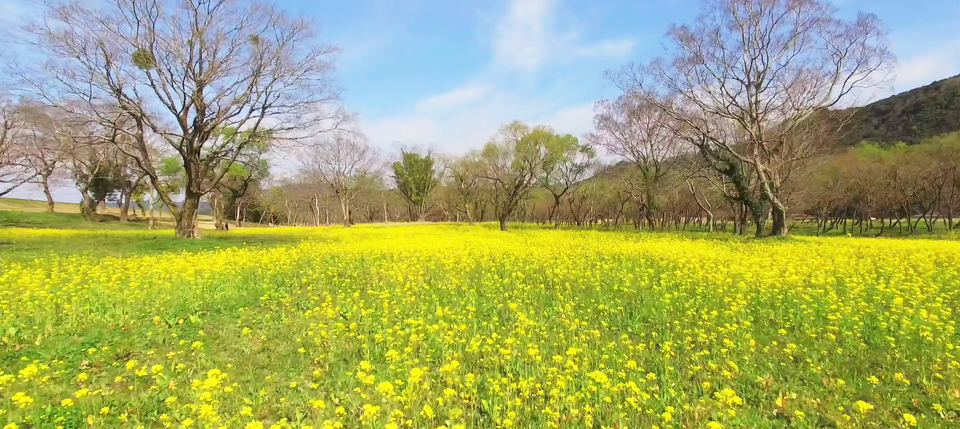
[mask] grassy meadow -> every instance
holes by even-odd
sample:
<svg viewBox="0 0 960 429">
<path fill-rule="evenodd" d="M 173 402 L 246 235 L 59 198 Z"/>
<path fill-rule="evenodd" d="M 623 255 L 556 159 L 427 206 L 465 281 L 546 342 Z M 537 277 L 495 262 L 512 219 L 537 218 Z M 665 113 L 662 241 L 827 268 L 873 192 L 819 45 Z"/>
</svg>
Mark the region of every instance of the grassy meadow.
<svg viewBox="0 0 960 429">
<path fill-rule="evenodd" d="M 506 234 L 489 225 L 442 224 L 313 228 L 264 228 L 205 233 L 202 240 L 177 241 L 170 231 L 0 228 L 0 428 L 450 428 L 960 428 L 960 241 L 822 237 L 758 240 L 722 235 L 555 230 L 521 226 Z"/>
</svg>

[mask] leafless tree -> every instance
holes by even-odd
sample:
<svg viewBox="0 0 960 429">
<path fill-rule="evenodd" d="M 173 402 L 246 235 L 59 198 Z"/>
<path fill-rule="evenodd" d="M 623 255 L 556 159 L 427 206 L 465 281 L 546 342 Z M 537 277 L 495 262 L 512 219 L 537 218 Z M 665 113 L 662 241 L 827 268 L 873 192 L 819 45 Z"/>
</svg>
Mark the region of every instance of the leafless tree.
<svg viewBox="0 0 960 429">
<path fill-rule="evenodd" d="M 670 172 L 682 149 L 681 140 L 675 135 L 671 118 L 658 106 L 632 94 L 626 94 L 613 101 L 600 101 L 595 108 L 597 113 L 594 119 L 595 131 L 587 135 L 591 143 L 604 149 L 609 153 L 627 159 L 638 171 L 638 183 L 629 183 L 632 188 L 640 190 L 635 198 L 645 215 L 648 224 L 652 229 L 659 210 L 657 192 L 661 179 Z"/>
<path fill-rule="evenodd" d="M 70 134 L 72 129 L 69 119 L 64 116 L 61 111 L 36 103 L 22 102 L 18 108 L 20 114 L 23 119 L 23 127 L 21 135 L 24 165 L 33 177 L 32 182 L 39 185 L 44 194 L 47 201 L 47 211 L 51 213 L 55 211 L 55 202 L 52 196 L 51 189 L 54 180 L 58 178 L 57 174 L 63 171 L 63 162 L 68 158 L 76 139 Z"/>
<path fill-rule="evenodd" d="M 257 0 L 109 0 L 101 2 L 46 0 L 46 12 L 41 19 L 26 26 L 23 41 L 50 60 L 38 65 L 21 67 L 20 77 L 48 103 L 69 108 L 62 100 L 81 101 L 86 105 L 78 113 L 89 114 L 89 119 L 105 126 L 124 124 L 116 129 L 126 137 L 116 139 L 122 151 L 135 159 L 176 219 L 176 234 L 181 237 L 196 237 L 196 211 L 201 198 L 216 187 L 226 169 L 222 165 L 233 162 L 251 140 L 239 138 L 239 133 L 223 133 L 228 127 L 252 132 L 269 129 L 274 136 L 295 138 L 338 126 L 343 115 L 338 106 L 338 91 L 330 80 L 336 48 L 317 43 L 312 23 Z M 153 145 L 167 146 L 181 157 L 184 169 L 184 201 L 179 205 L 162 191 L 164 185 L 151 157 Z"/>
<path fill-rule="evenodd" d="M 819 153 L 824 139 L 818 132 L 821 126 L 810 126 L 818 113 L 842 103 L 885 81 L 895 61 L 886 46 L 885 31 L 876 15 L 860 13 L 853 21 L 839 18 L 834 7 L 822 0 L 707 0 L 695 24 L 674 26 L 668 31 L 668 55 L 641 66 L 627 66 L 614 80 L 628 93 L 637 95 L 656 105 L 679 124 L 691 142 L 749 166 L 772 210 L 774 236 L 787 234 L 787 204 L 782 190 L 788 177 L 803 161 Z M 736 139 L 729 139 L 730 133 L 716 134 L 716 128 L 735 130 Z"/>
<path fill-rule="evenodd" d="M 23 124 L 22 116 L 13 102 L 0 95 L 0 196 L 6 195 L 22 185 L 32 180 L 36 175 L 28 168 L 24 158 L 25 153 L 22 140 Z"/>
<path fill-rule="evenodd" d="M 306 149 L 302 162 L 302 175 L 326 184 L 330 187 L 340 204 L 343 217 L 343 226 L 350 226 L 351 202 L 356 196 L 364 183 L 364 179 L 371 175 L 376 174 L 381 166 L 381 160 L 375 149 L 371 147 L 364 137 L 355 133 L 341 132 L 335 132 L 321 138 Z"/>
<path fill-rule="evenodd" d="M 455 219 L 460 220 L 461 214 L 471 223 L 483 220 L 482 214 L 488 187 L 483 179 L 483 162 L 478 152 L 472 152 L 463 156 L 446 162 L 447 177 L 443 187 L 452 191 L 446 194 L 451 197 L 450 206 L 454 207 L 457 213 Z"/>
</svg>

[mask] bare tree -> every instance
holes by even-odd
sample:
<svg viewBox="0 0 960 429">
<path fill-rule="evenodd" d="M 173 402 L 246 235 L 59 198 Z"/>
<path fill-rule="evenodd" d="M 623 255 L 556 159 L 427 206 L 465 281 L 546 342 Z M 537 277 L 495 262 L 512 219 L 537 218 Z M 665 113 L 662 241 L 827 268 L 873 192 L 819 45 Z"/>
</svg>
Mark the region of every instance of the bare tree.
<svg viewBox="0 0 960 429">
<path fill-rule="evenodd" d="M 312 24 L 303 18 L 295 18 L 267 3 L 254 0 L 113 0 L 93 3 L 47 0 L 44 18 L 25 27 L 24 40 L 49 60 L 37 66 L 21 68 L 21 78 L 49 103 L 68 108 L 61 100 L 82 101 L 86 106 L 77 113 L 89 113 L 89 119 L 105 126 L 123 124 L 116 129 L 127 138 L 115 139 L 122 151 L 135 159 L 176 219 L 176 234 L 181 237 L 196 237 L 196 213 L 201 198 L 215 188 L 227 170 L 222 164 L 233 162 L 251 140 L 239 138 L 240 133 L 221 133 L 227 127 L 252 132 L 269 129 L 274 136 L 299 137 L 339 125 L 338 91 L 330 80 L 336 48 L 317 43 Z M 178 204 L 161 191 L 163 184 L 151 155 L 153 145 L 167 146 L 180 157 L 184 168 L 183 203 Z"/>
<path fill-rule="evenodd" d="M 32 180 L 36 176 L 28 167 L 24 158 L 25 153 L 21 136 L 23 123 L 22 115 L 12 101 L 0 96 L 0 196 L 6 195 L 22 185 Z"/>
<path fill-rule="evenodd" d="M 876 15 L 860 13 L 854 20 L 838 19 L 835 7 L 822 0 L 707 0 L 695 24 L 673 26 L 668 33 L 668 55 L 642 66 L 628 66 L 615 79 L 627 93 L 639 95 L 659 107 L 678 123 L 690 142 L 699 145 L 702 152 L 715 153 L 748 166 L 758 182 L 763 197 L 771 206 L 773 218 L 772 235 L 786 235 L 787 205 L 783 190 L 787 178 L 802 162 L 819 153 L 824 139 L 814 117 L 825 109 L 836 106 L 883 82 L 894 60 L 886 46 L 885 31 Z M 728 130 L 718 134 L 717 129 Z"/>
<path fill-rule="evenodd" d="M 329 185 L 340 204 L 342 212 L 344 226 L 351 226 L 351 201 L 356 197 L 366 177 L 376 173 L 381 162 L 378 154 L 369 144 L 363 136 L 345 132 L 336 132 L 322 138 L 316 143 L 307 148 L 303 161 L 303 168 L 301 172 L 305 176 L 315 178 L 321 182 Z"/>
<path fill-rule="evenodd" d="M 650 228 L 654 228 L 655 219 L 659 211 L 659 205 L 656 195 L 659 183 L 664 176 L 669 173 L 682 149 L 681 140 L 676 137 L 669 117 L 659 107 L 632 94 L 626 94 L 613 101 L 602 101 L 597 103 L 594 121 L 596 130 L 588 135 L 588 139 L 591 143 L 604 149 L 611 154 L 624 158 L 638 170 L 639 183 L 628 183 L 633 188 L 640 190 L 635 199 L 643 212 Z"/>
<path fill-rule="evenodd" d="M 482 176 L 484 168 L 483 161 L 478 153 L 472 152 L 462 157 L 446 162 L 448 175 L 445 186 L 453 191 L 449 195 L 454 197 L 451 205 L 457 210 L 456 219 L 460 220 L 461 212 L 470 223 L 483 220 L 482 212 L 487 188 Z"/>
<path fill-rule="evenodd" d="M 71 131 L 70 120 L 59 111 L 37 103 L 22 102 L 18 108 L 19 112 L 23 119 L 23 129 L 20 136 L 24 166 L 33 177 L 32 182 L 39 185 L 44 194 L 47 201 L 47 211 L 51 213 L 55 211 L 55 202 L 52 197 L 51 188 L 52 182 L 57 178 L 56 173 L 63 171 L 63 163 L 71 151 L 75 138 L 70 135 Z"/>
</svg>

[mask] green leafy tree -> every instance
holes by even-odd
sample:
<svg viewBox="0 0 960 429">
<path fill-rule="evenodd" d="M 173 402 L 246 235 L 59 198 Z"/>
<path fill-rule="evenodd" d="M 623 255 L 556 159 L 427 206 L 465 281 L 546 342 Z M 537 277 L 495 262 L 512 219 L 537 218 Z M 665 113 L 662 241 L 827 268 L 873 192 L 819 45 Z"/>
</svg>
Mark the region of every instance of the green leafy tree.
<svg viewBox="0 0 960 429">
<path fill-rule="evenodd" d="M 482 177 L 491 184 L 491 199 L 501 231 L 506 231 L 508 221 L 523 201 L 528 198 L 532 189 L 536 186 L 538 177 L 542 174 L 546 161 L 555 155 L 550 153 L 556 134 L 548 127 L 540 126 L 532 128 L 518 120 L 502 127 L 492 141 L 488 142 L 479 154 L 483 164 Z"/>
<path fill-rule="evenodd" d="M 401 160 L 393 162 L 392 168 L 397 189 L 407 203 L 411 220 L 424 221 L 427 209 L 428 198 L 439 182 L 437 171 L 434 158 L 430 154 L 422 155 L 414 152 L 402 151 Z"/>
<path fill-rule="evenodd" d="M 563 135 L 556 134 L 547 140 L 545 150 L 546 155 L 539 179 L 540 184 L 552 195 L 553 201 L 549 214 L 549 221 L 559 225 L 556 215 L 562 199 L 576 184 L 587 177 L 595 163 L 596 153 L 592 147 L 580 143 L 577 137 L 569 134 Z"/>
<path fill-rule="evenodd" d="M 122 167 L 114 158 L 96 153 L 95 150 L 89 150 L 71 160 L 74 166 L 73 171 L 73 178 L 82 198 L 81 207 L 81 213 L 85 220 L 92 221 L 97 220 L 97 206 L 120 189 L 122 180 Z"/>
</svg>

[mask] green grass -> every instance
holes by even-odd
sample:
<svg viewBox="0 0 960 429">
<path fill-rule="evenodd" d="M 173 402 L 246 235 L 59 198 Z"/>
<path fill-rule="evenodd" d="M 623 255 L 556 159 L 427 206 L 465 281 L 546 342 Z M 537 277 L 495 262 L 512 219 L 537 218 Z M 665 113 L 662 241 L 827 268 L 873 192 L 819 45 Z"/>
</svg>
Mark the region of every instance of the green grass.
<svg viewBox="0 0 960 429">
<path fill-rule="evenodd" d="M 0 211 L 0 227 L 35 228 L 74 229 L 86 229 L 95 230 L 99 229 L 122 230 L 147 229 L 147 221 L 136 219 L 121 223 L 118 216 L 110 214 L 99 215 L 99 220 L 95 222 L 88 222 L 78 213 L 57 213 L 12 211 Z"/>
</svg>

